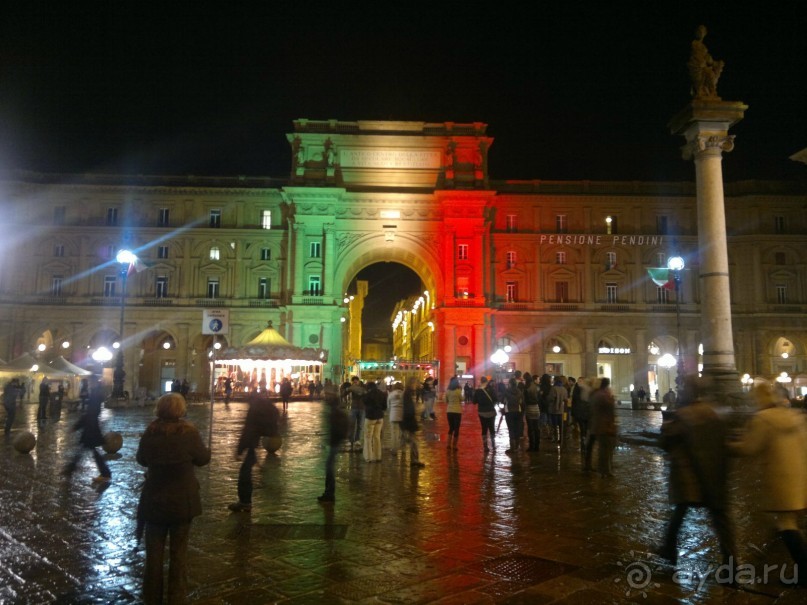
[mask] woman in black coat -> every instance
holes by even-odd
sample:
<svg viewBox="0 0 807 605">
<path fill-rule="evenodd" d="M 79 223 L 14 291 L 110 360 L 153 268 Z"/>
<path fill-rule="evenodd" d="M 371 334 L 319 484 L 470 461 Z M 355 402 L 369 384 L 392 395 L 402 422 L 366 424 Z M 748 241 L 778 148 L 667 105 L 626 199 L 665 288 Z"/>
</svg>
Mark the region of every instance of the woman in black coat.
<svg viewBox="0 0 807 605">
<path fill-rule="evenodd" d="M 146 559 L 143 595 L 146 605 L 163 603 L 163 564 L 166 541 L 170 535 L 170 554 L 167 599 L 168 603 L 185 603 L 187 591 L 187 549 L 191 519 L 201 514 L 201 502 L 198 482 L 194 473 L 194 466 L 203 466 L 210 461 L 210 451 L 203 443 L 199 431 L 190 423 L 182 419 L 186 411 L 185 399 L 180 393 L 168 393 L 158 400 L 156 408 L 157 419 L 150 424 L 141 438 L 136 457 L 137 462 L 148 468 L 137 515 L 146 523 Z"/>
</svg>

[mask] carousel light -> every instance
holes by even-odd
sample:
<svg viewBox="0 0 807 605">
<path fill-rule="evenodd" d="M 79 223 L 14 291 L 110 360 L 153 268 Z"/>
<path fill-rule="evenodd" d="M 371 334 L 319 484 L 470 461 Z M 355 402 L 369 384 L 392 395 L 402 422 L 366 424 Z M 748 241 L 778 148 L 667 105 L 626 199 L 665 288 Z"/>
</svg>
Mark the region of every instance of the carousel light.
<svg viewBox="0 0 807 605">
<path fill-rule="evenodd" d="M 221 349 L 222 345 L 221 343 L 217 341 L 213 344 L 213 348 L 217 350 Z"/>
<path fill-rule="evenodd" d="M 70 347 L 70 342 L 68 341 L 63 341 L 61 345 L 62 347 L 62 348 L 66 349 Z"/>
<path fill-rule="evenodd" d="M 40 352 L 44 352 L 47 348 L 47 347 L 44 343 L 40 343 L 37 347 L 37 350 Z"/>
</svg>

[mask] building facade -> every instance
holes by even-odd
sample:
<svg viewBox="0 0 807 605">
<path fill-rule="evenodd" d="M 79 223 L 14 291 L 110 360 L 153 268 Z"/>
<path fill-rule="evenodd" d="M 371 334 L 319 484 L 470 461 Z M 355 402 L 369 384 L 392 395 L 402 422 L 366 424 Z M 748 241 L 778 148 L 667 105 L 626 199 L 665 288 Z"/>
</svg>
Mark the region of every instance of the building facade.
<svg viewBox="0 0 807 605">
<path fill-rule="evenodd" d="M 678 371 L 659 363 L 665 354 L 681 355 L 687 372 L 698 366 L 701 295 L 698 276 L 697 215 L 693 182 L 498 181 L 488 178 L 487 159 L 492 142 L 483 123 L 357 122 L 297 120 L 288 138 L 293 160 L 288 178 L 136 177 L 18 173 L 1 183 L 8 226 L 0 268 L 0 355 L 5 361 L 27 352 L 46 357 L 58 352 L 79 365 L 92 366 L 92 352 L 122 341 L 127 391 L 159 393 L 167 379 L 186 378 L 201 393 L 210 385 L 208 356 L 215 337 L 203 333 L 202 318 L 206 308 L 228 309 L 230 322 L 222 344 L 238 347 L 258 334 L 269 320 L 294 345 L 328 350 L 323 377 L 341 380 L 357 345 L 351 324 L 362 309 L 347 289 L 360 270 L 376 262 L 401 263 L 420 275 L 430 312 L 427 337 L 444 385 L 454 371 L 479 375 L 492 372 L 490 356 L 497 348 L 510 346 L 510 365 L 523 371 L 610 377 L 623 399 L 633 385 L 666 389 Z M 790 389 L 802 386 L 807 366 L 807 186 L 802 182 L 748 181 L 725 184 L 733 327 L 738 373 L 771 378 L 787 373 Z M 651 281 L 647 269 L 664 266 L 673 254 L 684 257 L 680 295 Z M 116 252 L 123 247 L 134 251 L 141 261 L 126 279 L 126 295 Z"/>
</svg>

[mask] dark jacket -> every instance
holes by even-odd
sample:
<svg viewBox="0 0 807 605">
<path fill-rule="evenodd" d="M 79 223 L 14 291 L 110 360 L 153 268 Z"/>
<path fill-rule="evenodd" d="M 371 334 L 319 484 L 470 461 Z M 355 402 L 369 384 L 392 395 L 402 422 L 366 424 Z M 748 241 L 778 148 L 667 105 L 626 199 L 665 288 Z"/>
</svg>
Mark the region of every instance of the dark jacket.
<svg viewBox="0 0 807 605">
<path fill-rule="evenodd" d="M 82 431 L 78 442 L 83 446 L 89 448 L 94 448 L 103 445 L 104 439 L 99 423 L 100 406 L 90 403 L 85 411 L 73 426 L 73 431 Z"/>
<path fill-rule="evenodd" d="M 700 504 L 711 508 L 722 509 L 726 507 L 728 498 L 728 448 L 726 444 L 727 432 L 724 424 L 715 411 L 708 403 L 697 401 L 676 410 L 670 420 L 664 422 L 662 426 L 662 447 L 669 453 L 670 467 L 670 503 Z"/>
<path fill-rule="evenodd" d="M 161 524 L 186 523 L 202 513 L 198 482 L 192 467 L 206 465 L 210 459 L 210 450 L 204 446 L 198 430 L 191 424 L 183 420 L 170 421 L 158 419 L 150 424 L 141 438 L 136 456 L 137 462 L 148 469 L 141 496 L 139 515 L 144 521 Z"/>
<path fill-rule="evenodd" d="M 417 397 L 417 393 L 414 389 L 406 388 L 404 392 L 403 401 L 403 418 L 400 425 L 401 429 L 410 432 L 415 432 L 419 429 L 419 425 L 417 419 L 415 402 Z"/>
<path fill-rule="evenodd" d="M 330 409 L 328 417 L 329 435 L 329 445 L 332 447 L 337 447 L 347 438 L 349 430 L 349 420 L 347 414 L 339 407 L 338 400 L 330 405 Z"/>
<path fill-rule="evenodd" d="M 249 406 L 240 438 L 237 447 L 237 455 L 241 455 L 245 450 L 258 447 L 262 436 L 276 436 L 278 432 L 278 424 L 279 412 L 269 399 L 264 397 L 254 397 L 250 399 Z"/>
<path fill-rule="evenodd" d="M 578 382 L 572 390 L 571 399 L 571 414 L 577 421 L 585 422 L 589 420 L 591 415 L 591 404 L 587 399 L 588 395 L 584 393 L 584 389 Z"/>
<path fill-rule="evenodd" d="M 485 388 L 477 388 L 474 394 L 473 403 L 478 405 L 477 413 L 495 412 L 495 404 L 497 400 L 497 397 L 493 388 L 492 383 L 488 382 Z"/>
<path fill-rule="evenodd" d="M 364 399 L 365 418 L 369 420 L 374 420 L 383 419 L 385 411 L 387 408 L 386 394 L 380 391 L 374 383 L 369 383 Z"/>
</svg>

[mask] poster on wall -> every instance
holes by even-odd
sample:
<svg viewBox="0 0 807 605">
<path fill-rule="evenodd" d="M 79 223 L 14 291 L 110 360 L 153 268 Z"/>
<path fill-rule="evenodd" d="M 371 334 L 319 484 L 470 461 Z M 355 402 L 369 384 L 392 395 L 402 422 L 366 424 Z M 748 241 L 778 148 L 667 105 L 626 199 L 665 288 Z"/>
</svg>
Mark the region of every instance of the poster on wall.
<svg viewBox="0 0 807 605">
<path fill-rule="evenodd" d="M 229 326 L 229 310 L 225 309 L 203 309 L 202 334 L 207 335 L 211 335 L 228 334 Z"/>
</svg>

